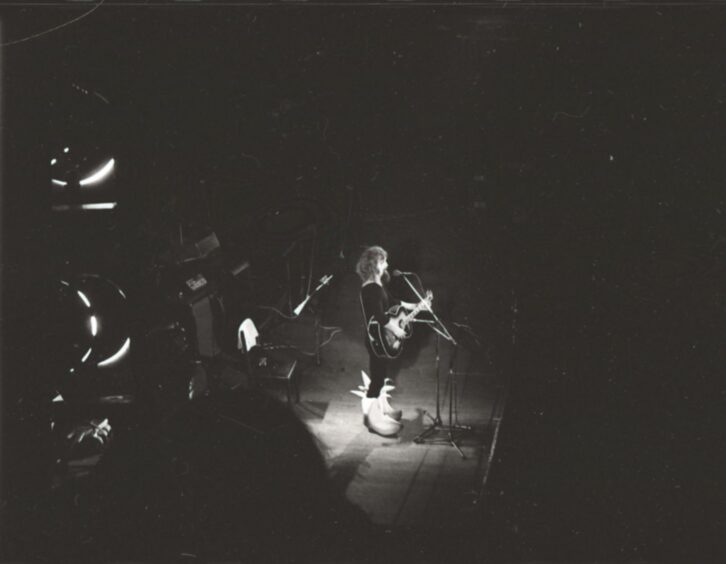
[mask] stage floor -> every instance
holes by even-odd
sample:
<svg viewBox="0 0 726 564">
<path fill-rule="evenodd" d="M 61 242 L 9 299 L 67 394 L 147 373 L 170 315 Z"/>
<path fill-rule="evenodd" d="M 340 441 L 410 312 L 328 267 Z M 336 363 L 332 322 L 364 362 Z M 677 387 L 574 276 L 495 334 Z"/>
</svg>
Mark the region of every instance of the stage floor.
<svg viewBox="0 0 726 564">
<path fill-rule="evenodd" d="M 403 429 L 397 437 L 387 438 L 369 432 L 363 424 L 359 398 L 349 392 L 362 383 L 361 370 L 369 370 L 358 294 L 360 283 L 352 268 L 356 257 L 350 257 L 346 271 L 338 276 L 323 309 L 321 342 L 333 336 L 322 348 L 319 366 L 309 354 L 302 364 L 300 401 L 293 408 L 317 439 L 336 488 L 367 514 L 373 523 L 386 527 L 436 528 L 473 521 L 489 457 L 494 430 L 505 406 L 507 385 L 488 357 L 488 344 L 468 330 L 467 304 L 459 300 L 442 321 L 458 339 L 458 349 L 423 324 L 418 324 L 411 347 L 390 374 L 396 383 L 390 403 L 403 410 Z M 468 251 L 459 247 L 444 248 L 443 241 L 451 241 L 450 221 L 436 221 L 424 213 L 393 221 L 370 219 L 363 226 L 359 239 L 374 241 L 390 249 L 405 247 L 405 237 L 415 237 L 422 249 L 419 274 L 425 286 L 434 288 L 434 305 L 452 304 L 451 295 L 468 296 L 467 277 L 461 275 Z M 311 316 L 277 326 L 276 338 L 309 353 L 315 349 Z M 444 427 L 418 444 L 415 440 L 436 418 L 437 372 L 440 385 L 440 415 Z M 450 368 L 453 372 L 456 406 L 453 423 L 471 429 L 455 429 L 452 435 L 459 448 L 452 446 L 447 427 L 450 422 Z M 391 264 L 400 264 L 392 251 Z"/>
</svg>

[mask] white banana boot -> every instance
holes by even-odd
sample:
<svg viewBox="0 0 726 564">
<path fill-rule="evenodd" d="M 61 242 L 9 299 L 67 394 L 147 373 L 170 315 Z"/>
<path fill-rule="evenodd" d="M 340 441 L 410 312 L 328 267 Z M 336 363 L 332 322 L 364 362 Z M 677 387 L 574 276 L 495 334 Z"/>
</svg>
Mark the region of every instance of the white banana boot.
<svg viewBox="0 0 726 564">
<path fill-rule="evenodd" d="M 390 384 L 385 384 L 382 388 L 378 398 L 383 412 L 387 415 L 400 422 L 402 418 L 402 410 L 393 408 L 388 401 L 391 397 L 390 392 L 396 388 Z M 391 381 L 387 379 L 387 383 Z"/>
<path fill-rule="evenodd" d="M 365 424 L 367 425 L 367 417 L 371 407 L 377 398 L 373 398 L 367 397 L 367 393 L 370 386 L 370 379 L 364 371 L 361 371 L 363 381 L 363 385 L 359 385 L 357 390 L 351 390 L 351 393 L 360 397 L 361 399 L 361 406 Z"/>
<path fill-rule="evenodd" d="M 387 393 L 382 390 L 377 398 L 370 398 L 366 396 L 370 385 L 370 379 L 364 371 L 361 372 L 364 384 L 357 390 L 350 391 L 361 398 L 361 406 L 364 417 L 364 425 L 371 431 L 379 434 L 383 436 L 389 436 L 396 435 L 400 430 L 402 426 L 400 422 L 400 411 L 392 409 L 388 403 L 387 398 Z M 399 419 L 394 418 L 392 415 L 396 415 L 396 411 L 399 413 Z M 389 389 L 393 387 L 388 385 Z M 385 411 L 389 411 L 388 415 Z"/>
</svg>

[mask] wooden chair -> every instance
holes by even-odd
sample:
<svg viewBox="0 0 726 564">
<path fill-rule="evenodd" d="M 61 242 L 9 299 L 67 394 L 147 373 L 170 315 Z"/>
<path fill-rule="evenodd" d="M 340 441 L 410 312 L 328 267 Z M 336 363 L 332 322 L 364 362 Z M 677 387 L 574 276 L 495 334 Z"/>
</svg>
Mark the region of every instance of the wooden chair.
<svg viewBox="0 0 726 564">
<path fill-rule="evenodd" d="M 237 348 L 245 358 L 250 377 L 260 386 L 269 385 L 284 385 L 288 405 L 298 403 L 300 399 L 298 377 L 298 361 L 290 351 L 273 345 L 261 343 L 259 333 L 253 321 L 248 318 L 241 323 L 238 330 Z"/>
</svg>

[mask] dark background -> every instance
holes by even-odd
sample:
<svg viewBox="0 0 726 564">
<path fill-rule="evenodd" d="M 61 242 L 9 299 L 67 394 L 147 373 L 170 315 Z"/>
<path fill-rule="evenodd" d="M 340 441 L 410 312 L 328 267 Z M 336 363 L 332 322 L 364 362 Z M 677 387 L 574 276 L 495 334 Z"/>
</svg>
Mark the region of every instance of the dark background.
<svg viewBox="0 0 726 564">
<path fill-rule="evenodd" d="M 15 422 L 16 400 L 42 394 L 53 363 L 42 355 L 40 295 L 61 254 L 91 256 L 143 293 L 143 267 L 178 218 L 214 225 L 224 245 L 245 249 L 240 219 L 260 205 L 295 197 L 323 200 L 339 215 L 351 193 L 356 195 L 355 215 L 447 208 L 468 228 L 478 324 L 491 341 L 498 367 L 511 373 L 511 392 L 483 508 L 484 534 L 493 554 L 519 559 L 626 558 L 718 558 L 724 547 L 724 357 L 724 215 L 725 83 L 723 7 L 543 6 L 214 6 L 125 6 L 108 4 L 76 23 L 3 49 L 3 381 L 5 489 L 19 475 L 13 464 L 35 456 L 16 445 L 40 440 L 27 407 L 22 425 Z M 112 109 L 90 124 L 118 150 L 124 207 L 112 219 L 85 219 L 62 224 L 47 211 L 47 153 L 77 111 L 67 92 L 71 83 L 85 84 L 110 99 Z M 3 42 L 11 42 L 79 16 L 87 7 L 3 7 Z M 28 489 L 43 480 L 23 464 Z"/>
</svg>

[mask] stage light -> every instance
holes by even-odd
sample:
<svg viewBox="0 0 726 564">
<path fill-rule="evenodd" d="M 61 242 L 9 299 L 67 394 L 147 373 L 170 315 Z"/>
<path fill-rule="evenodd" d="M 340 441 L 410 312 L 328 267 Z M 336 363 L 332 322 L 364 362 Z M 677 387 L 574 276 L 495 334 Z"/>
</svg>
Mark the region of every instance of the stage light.
<svg viewBox="0 0 726 564">
<path fill-rule="evenodd" d="M 112 210 L 116 208 L 118 202 L 98 202 L 100 203 L 84 204 L 55 204 L 51 207 L 53 211 L 76 211 L 99 210 Z"/>
<path fill-rule="evenodd" d="M 99 202 L 101 203 L 82 204 L 80 209 L 87 210 L 104 210 L 113 209 L 117 206 L 117 202 Z"/>
<path fill-rule="evenodd" d="M 78 290 L 77 289 L 77 293 L 86 306 L 86 307 L 90 308 L 91 304 L 87 297 L 82 291 Z"/>
<path fill-rule="evenodd" d="M 108 358 L 98 363 L 97 366 L 100 367 L 107 366 L 116 362 L 122 358 L 128 351 L 130 347 L 130 338 L 127 338 L 125 342 L 119 350 L 115 354 Z"/>
<path fill-rule="evenodd" d="M 96 184 L 102 181 L 113 171 L 115 163 L 115 159 L 112 158 L 104 164 L 100 169 L 89 176 L 79 181 L 80 186 L 85 186 L 89 185 Z"/>
<path fill-rule="evenodd" d="M 74 378 L 68 382 L 76 382 L 99 370 L 111 371 L 126 361 L 130 353 L 130 339 L 128 311 L 125 294 L 114 281 L 95 274 L 84 274 L 63 280 L 56 286 L 58 292 L 52 315 L 52 335 L 54 351 L 58 351 L 59 362 L 64 364 L 62 369 L 67 378 Z"/>
<path fill-rule="evenodd" d="M 118 137 L 116 118 L 120 116 L 111 106 L 108 100 L 91 87 L 70 82 L 65 85 L 59 84 L 55 105 L 60 111 L 50 121 L 50 133 L 46 163 L 50 162 L 45 178 L 51 180 L 49 205 L 54 212 L 82 212 L 114 209 L 122 189 L 118 182 L 123 162 L 116 163 Z M 102 204 L 98 206 L 85 206 L 96 203 Z"/>
</svg>

